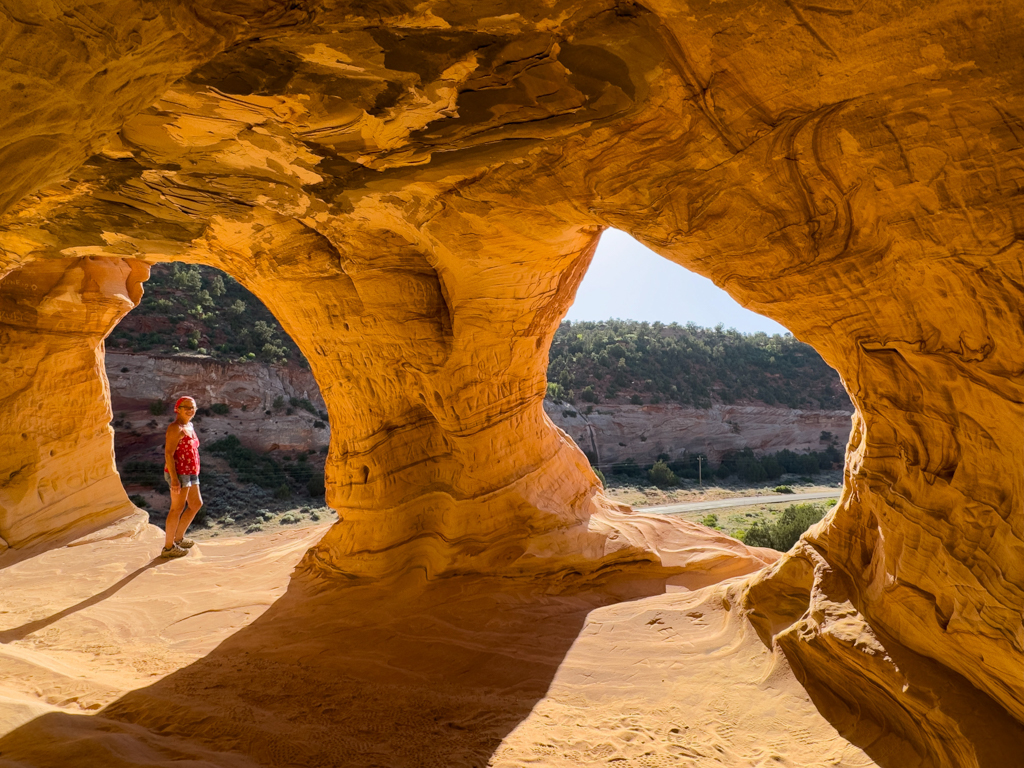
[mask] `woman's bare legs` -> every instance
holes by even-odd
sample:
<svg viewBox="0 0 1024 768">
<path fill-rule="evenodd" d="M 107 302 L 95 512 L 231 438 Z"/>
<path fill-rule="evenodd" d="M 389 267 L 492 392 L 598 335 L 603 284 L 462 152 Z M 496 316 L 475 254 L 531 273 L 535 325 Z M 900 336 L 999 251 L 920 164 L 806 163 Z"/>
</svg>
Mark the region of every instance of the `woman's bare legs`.
<svg viewBox="0 0 1024 768">
<path fill-rule="evenodd" d="M 173 546 L 175 539 L 175 533 L 178 527 L 186 502 L 187 493 L 191 488 L 184 488 L 180 487 L 176 490 L 173 486 L 170 488 L 171 500 L 170 510 L 167 517 L 165 531 L 165 550 Z"/>
<path fill-rule="evenodd" d="M 193 485 L 185 489 L 186 494 L 183 494 L 183 503 L 187 497 L 188 506 L 187 510 L 183 513 L 179 510 L 179 515 L 176 525 L 173 541 L 182 541 L 189 526 L 199 511 L 203 504 L 199 485 Z M 170 525 L 170 516 L 167 521 Z"/>
</svg>

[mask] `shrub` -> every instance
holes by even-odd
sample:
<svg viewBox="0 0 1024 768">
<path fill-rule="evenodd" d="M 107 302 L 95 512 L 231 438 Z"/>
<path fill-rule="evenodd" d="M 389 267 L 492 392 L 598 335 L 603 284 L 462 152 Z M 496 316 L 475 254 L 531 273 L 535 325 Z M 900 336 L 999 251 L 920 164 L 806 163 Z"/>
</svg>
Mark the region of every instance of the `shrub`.
<svg viewBox="0 0 1024 768">
<path fill-rule="evenodd" d="M 595 393 L 593 386 L 589 385 L 581 392 L 580 398 L 584 401 L 590 403 L 598 403 L 598 397 Z"/>
<path fill-rule="evenodd" d="M 701 524 L 707 527 L 712 528 L 718 528 L 719 521 L 718 520 L 717 514 L 711 513 L 703 517 L 701 521 Z"/>
<path fill-rule="evenodd" d="M 639 395 L 633 394 L 630 399 L 630 403 L 634 405 L 643 405 L 643 400 Z"/>
<path fill-rule="evenodd" d="M 130 495 L 129 499 L 134 505 L 140 508 L 145 509 L 148 507 L 148 503 L 146 499 L 140 495 Z"/>
<path fill-rule="evenodd" d="M 149 411 L 151 415 L 157 416 L 164 415 L 167 411 L 167 402 L 160 400 L 154 400 L 149 405 Z"/>
<path fill-rule="evenodd" d="M 302 399 L 294 397 L 290 397 L 289 403 L 292 407 L 301 408 L 314 415 L 318 415 L 316 410 L 312 403 L 307 399 Z"/>
<path fill-rule="evenodd" d="M 131 485 L 139 485 L 147 487 L 160 487 L 163 483 L 163 465 L 159 463 L 150 461 L 126 461 L 119 472 L 123 483 Z"/>
<path fill-rule="evenodd" d="M 277 488 L 286 483 L 286 477 L 280 464 L 270 457 L 243 446 L 236 436 L 230 435 L 211 444 L 209 449 L 211 453 L 222 456 L 227 459 L 230 467 L 235 470 L 240 481 L 253 484 L 265 488 Z"/>
<path fill-rule="evenodd" d="M 272 343 L 265 343 L 260 351 L 260 357 L 269 362 L 279 362 L 287 359 L 287 350 L 282 346 Z"/>
<path fill-rule="evenodd" d="M 748 546 L 772 548 L 772 540 L 771 529 L 767 523 L 763 520 L 754 521 L 741 540 Z"/>
<path fill-rule="evenodd" d="M 324 473 L 320 472 L 312 475 L 306 484 L 306 489 L 310 496 L 321 498 L 325 496 L 326 489 L 325 486 L 325 477 Z"/>
<path fill-rule="evenodd" d="M 648 472 L 648 481 L 659 488 L 664 488 L 674 486 L 678 484 L 678 478 L 663 460 L 658 460 Z"/>
<path fill-rule="evenodd" d="M 274 399 L 272 406 L 273 410 L 279 410 L 284 407 L 284 400 L 283 396 L 279 396 Z"/>
<path fill-rule="evenodd" d="M 784 552 L 792 548 L 807 529 L 822 519 L 826 508 L 820 504 L 802 504 L 790 505 L 782 512 L 776 523 L 770 524 L 763 520 L 756 521 L 746 532 L 742 540 L 749 546 L 769 547 Z"/>
<path fill-rule="evenodd" d="M 764 469 L 768 479 L 778 479 L 783 473 L 783 468 L 781 464 L 774 455 L 766 455 L 761 460 L 761 464 Z"/>
<path fill-rule="evenodd" d="M 327 426 L 324 422 L 319 420 L 315 420 L 313 423 L 313 427 L 316 429 L 323 429 Z"/>
<path fill-rule="evenodd" d="M 287 483 L 283 483 L 275 489 L 273 494 L 275 499 L 286 500 L 291 498 L 291 490 Z"/>
<path fill-rule="evenodd" d="M 264 529 L 260 523 L 255 523 L 248 526 L 245 530 L 245 534 L 250 534 L 260 532 Z"/>
<path fill-rule="evenodd" d="M 290 513 L 283 515 L 280 519 L 280 524 L 295 524 L 301 522 L 301 518 L 298 516 Z"/>
<path fill-rule="evenodd" d="M 793 489 L 787 485 L 780 485 L 773 488 L 774 492 L 781 494 L 790 494 L 794 493 Z"/>
<path fill-rule="evenodd" d="M 185 266 L 175 263 L 173 269 L 173 273 L 172 282 L 175 287 L 190 293 L 198 292 L 201 288 L 202 284 L 202 278 L 199 268 L 195 266 Z"/>
<path fill-rule="evenodd" d="M 737 461 L 736 470 L 739 477 L 743 480 L 749 482 L 761 482 L 768 479 L 768 475 L 760 460 L 752 456 L 744 456 Z"/>
<path fill-rule="evenodd" d="M 606 479 L 604 475 L 601 470 L 595 467 L 591 467 L 593 471 L 599 480 L 602 486 L 602 488 L 606 487 Z"/>
<path fill-rule="evenodd" d="M 772 532 L 772 547 L 780 551 L 788 551 L 808 528 L 822 519 L 825 510 L 822 506 L 814 504 L 798 504 L 788 506 L 773 527 Z"/>
<path fill-rule="evenodd" d="M 225 403 L 215 403 L 210 406 L 210 410 L 215 414 L 220 415 L 228 415 L 230 411 L 230 407 Z"/>
</svg>

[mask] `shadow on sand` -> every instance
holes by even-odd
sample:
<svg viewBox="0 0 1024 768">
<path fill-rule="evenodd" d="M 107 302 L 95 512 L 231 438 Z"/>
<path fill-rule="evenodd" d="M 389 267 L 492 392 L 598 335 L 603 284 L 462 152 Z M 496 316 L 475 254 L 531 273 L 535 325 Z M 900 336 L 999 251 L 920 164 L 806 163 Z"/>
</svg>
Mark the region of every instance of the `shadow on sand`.
<svg viewBox="0 0 1024 768">
<path fill-rule="evenodd" d="M 285 593 L 265 614 L 198 661 L 148 687 L 132 691 L 94 715 L 46 714 L 0 738 L 0 765 L 7 766 L 232 766 L 339 766 L 369 768 L 484 766 L 502 741 L 544 695 L 591 609 L 621 600 L 664 592 L 662 580 L 623 585 L 626 595 L 607 584 L 584 592 L 552 594 L 542 585 L 463 575 L 428 583 L 413 580 L 350 587 L 296 576 Z"/>
<path fill-rule="evenodd" d="M 0 645 L 23 639 L 29 635 L 47 627 L 66 617 L 92 606 L 112 596 L 148 570 L 168 562 L 165 558 L 157 557 L 145 565 L 137 569 L 106 589 L 59 612 L 50 616 L 30 622 L 18 627 L 8 630 L 0 631 Z"/>
</svg>

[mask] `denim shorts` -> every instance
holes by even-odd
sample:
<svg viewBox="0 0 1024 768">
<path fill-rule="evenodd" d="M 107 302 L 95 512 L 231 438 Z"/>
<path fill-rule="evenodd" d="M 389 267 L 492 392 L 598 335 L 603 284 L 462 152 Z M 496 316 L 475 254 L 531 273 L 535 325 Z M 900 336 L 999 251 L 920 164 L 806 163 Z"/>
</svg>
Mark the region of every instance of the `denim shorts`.
<svg viewBox="0 0 1024 768">
<path fill-rule="evenodd" d="M 190 486 L 199 486 L 200 484 L 198 474 L 193 475 L 179 474 L 178 477 L 181 488 L 186 488 Z M 165 470 L 164 475 L 165 480 L 169 486 L 171 480 L 169 472 Z"/>
</svg>

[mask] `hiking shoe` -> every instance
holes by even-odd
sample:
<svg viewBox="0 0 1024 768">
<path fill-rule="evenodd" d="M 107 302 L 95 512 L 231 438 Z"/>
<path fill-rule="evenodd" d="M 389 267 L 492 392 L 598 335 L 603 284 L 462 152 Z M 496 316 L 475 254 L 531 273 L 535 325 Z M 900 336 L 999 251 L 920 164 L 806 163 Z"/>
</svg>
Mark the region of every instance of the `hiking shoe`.
<svg viewBox="0 0 1024 768">
<path fill-rule="evenodd" d="M 195 545 L 194 540 L 184 538 L 174 543 L 179 547 L 189 549 Z"/>
<path fill-rule="evenodd" d="M 176 544 L 169 548 L 163 548 L 160 554 L 161 557 L 166 558 L 174 558 L 186 556 L 188 554 L 188 550 Z"/>
</svg>

